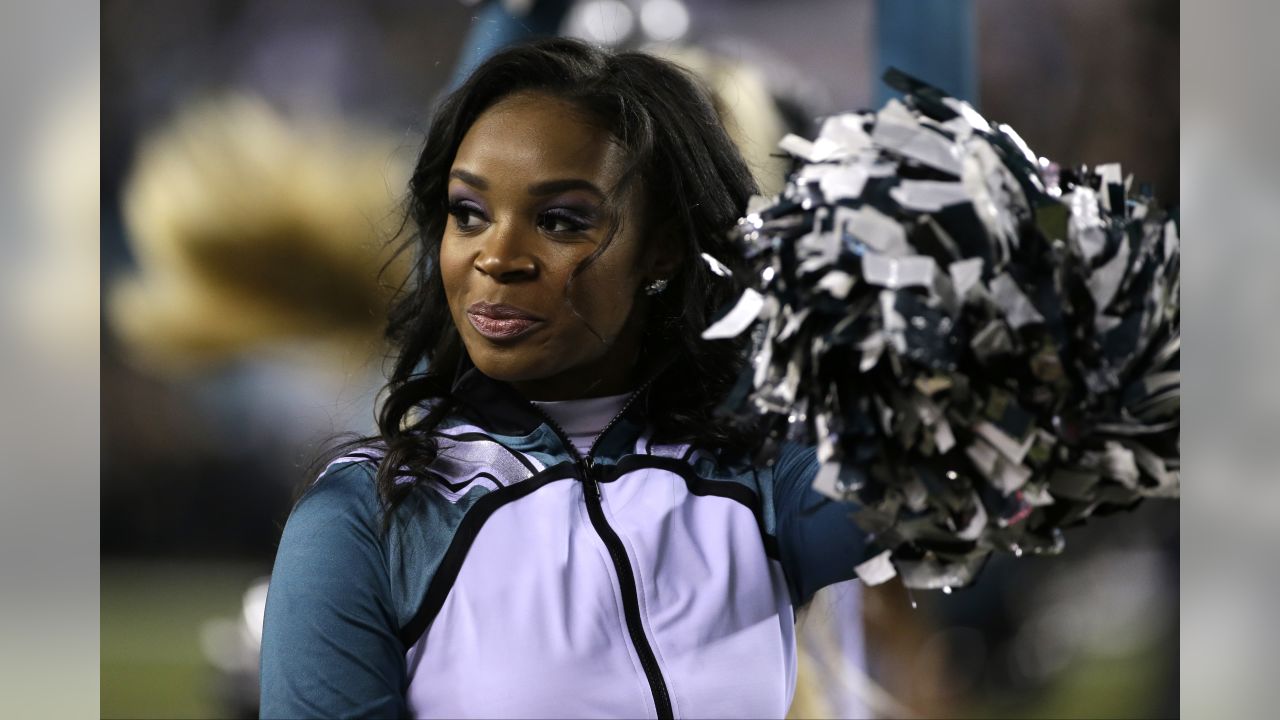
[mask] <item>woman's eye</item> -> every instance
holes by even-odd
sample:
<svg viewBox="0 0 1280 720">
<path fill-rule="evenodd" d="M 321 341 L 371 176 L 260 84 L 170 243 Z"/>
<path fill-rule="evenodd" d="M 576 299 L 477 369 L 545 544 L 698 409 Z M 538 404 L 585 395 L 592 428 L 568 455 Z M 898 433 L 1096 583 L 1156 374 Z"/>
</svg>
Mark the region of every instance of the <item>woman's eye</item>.
<svg viewBox="0 0 1280 720">
<path fill-rule="evenodd" d="M 463 231 L 478 229 L 486 219 L 480 209 L 472 203 L 467 201 L 454 202 L 449 205 L 449 213 L 453 218 L 458 229 Z"/>
<path fill-rule="evenodd" d="M 592 227 L 590 219 L 575 212 L 558 208 L 543 212 L 538 219 L 538 226 L 549 232 L 563 234 L 584 232 Z"/>
</svg>

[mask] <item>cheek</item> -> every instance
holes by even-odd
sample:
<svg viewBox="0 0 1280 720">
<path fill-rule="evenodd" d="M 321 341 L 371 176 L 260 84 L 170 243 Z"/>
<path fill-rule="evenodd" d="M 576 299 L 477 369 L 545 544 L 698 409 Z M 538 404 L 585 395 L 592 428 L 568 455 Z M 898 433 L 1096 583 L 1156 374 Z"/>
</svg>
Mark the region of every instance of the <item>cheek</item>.
<svg viewBox="0 0 1280 720">
<path fill-rule="evenodd" d="M 573 300 L 583 316 L 596 331 L 608 337 L 614 336 L 621 330 L 634 307 L 635 293 L 639 282 L 629 264 L 611 263 L 600 263 L 574 281 Z"/>
<path fill-rule="evenodd" d="M 465 288 L 470 276 L 471 262 L 464 248 L 459 247 L 458 243 L 449 241 L 447 237 L 442 242 L 439 257 L 439 265 L 445 292 L 453 311 L 454 297 Z"/>
</svg>

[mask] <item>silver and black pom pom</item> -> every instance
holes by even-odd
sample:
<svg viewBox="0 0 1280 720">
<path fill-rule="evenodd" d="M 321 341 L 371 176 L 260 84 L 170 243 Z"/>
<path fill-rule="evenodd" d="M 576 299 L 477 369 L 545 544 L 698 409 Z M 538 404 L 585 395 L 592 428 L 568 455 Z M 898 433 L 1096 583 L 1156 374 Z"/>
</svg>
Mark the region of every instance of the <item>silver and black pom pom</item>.
<svg viewBox="0 0 1280 720">
<path fill-rule="evenodd" d="M 1144 497 L 1177 497 L 1179 485 L 1179 222 L 1113 165 L 1067 170 L 1036 156 L 1010 127 L 987 121 L 969 105 L 893 70 L 885 80 L 906 94 L 879 111 L 829 116 L 814 141 L 788 135 L 779 146 L 797 161 L 780 196 L 754 199 L 735 235 L 754 272 L 748 291 L 703 336 L 712 340 L 752 332 L 752 365 L 730 412 L 765 415 L 773 442 L 794 441 L 815 445 L 822 464 L 814 488 L 830 496 L 857 504 L 854 519 L 871 536 L 873 550 L 856 571 L 871 585 L 898 575 L 911 588 L 946 588 L 967 585 L 992 551 L 1059 552 L 1063 529 L 1093 516 L 1131 508 Z"/>
</svg>

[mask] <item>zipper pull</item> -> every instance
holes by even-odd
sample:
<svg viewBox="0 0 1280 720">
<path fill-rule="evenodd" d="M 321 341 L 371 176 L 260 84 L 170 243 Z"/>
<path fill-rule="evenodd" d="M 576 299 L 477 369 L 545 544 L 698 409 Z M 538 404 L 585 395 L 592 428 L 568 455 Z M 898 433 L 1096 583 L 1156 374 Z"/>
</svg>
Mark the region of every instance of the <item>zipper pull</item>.
<svg viewBox="0 0 1280 720">
<path fill-rule="evenodd" d="M 593 459 L 589 456 L 583 459 L 581 464 L 584 476 L 583 481 L 587 493 L 597 500 L 601 498 L 601 491 L 597 480 L 593 471 L 594 467 Z"/>
</svg>

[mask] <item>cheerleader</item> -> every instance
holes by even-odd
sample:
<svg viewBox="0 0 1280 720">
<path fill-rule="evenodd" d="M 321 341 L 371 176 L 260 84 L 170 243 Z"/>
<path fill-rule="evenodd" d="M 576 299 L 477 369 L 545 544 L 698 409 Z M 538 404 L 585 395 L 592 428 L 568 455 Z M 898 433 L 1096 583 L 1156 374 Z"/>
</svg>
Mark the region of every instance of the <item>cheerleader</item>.
<svg viewBox="0 0 1280 720">
<path fill-rule="evenodd" d="M 388 324 L 398 354 L 379 413 L 379 434 L 345 450 L 310 486 L 292 512 L 281 540 L 268 596 L 261 658 L 262 717 L 784 717 L 790 705 L 796 676 L 795 613 L 821 587 L 851 578 L 865 541 L 844 506 L 811 490 L 817 466 L 812 449 L 785 444 L 768 467 L 751 462 L 759 434 L 717 413 L 746 361 L 741 341 L 700 339 L 715 314 L 742 291 L 732 272 L 742 268 L 726 236 L 755 190 L 751 174 L 722 126 L 706 92 L 679 67 L 642 53 L 608 53 L 571 40 L 557 39 L 503 51 L 482 64 L 438 109 L 409 185 L 415 270 Z"/>
</svg>

